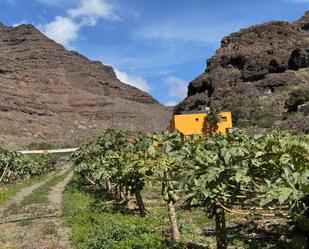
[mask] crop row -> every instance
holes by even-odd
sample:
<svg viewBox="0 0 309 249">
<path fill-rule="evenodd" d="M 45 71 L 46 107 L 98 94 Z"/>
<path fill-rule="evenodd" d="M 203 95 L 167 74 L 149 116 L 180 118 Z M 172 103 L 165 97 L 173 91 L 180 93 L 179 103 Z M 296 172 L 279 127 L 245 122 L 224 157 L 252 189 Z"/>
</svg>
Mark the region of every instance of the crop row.
<svg viewBox="0 0 309 249">
<path fill-rule="evenodd" d="M 0 149 L 0 183 L 2 184 L 11 183 L 20 180 L 29 178 L 34 176 L 38 176 L 55 169 L 57 160 L 56 157 L 48 155 L 36 156 L 38 155 L 24 155 L 18 152 Z"/>
<path fill-rule="evenodd" d="M 116 193 L 115 198 L 119 201 L 126 201 L 129 194 L 135 196 L 141 217 L 148 215 L 142 196 L 142 191 L 146 183 L 153 180 L 159 181 L 162 187 L 162 197 L 166 203 L 169 217 L 172 237 L 173 241 L 180 241 L 181 237 L 178 229 L 176 210 L 180 202 L 189 207 L 203 207 L 207 215 L 211 218 L 215 218 L 217 249 L 227 248 L 228 244 L 226 232 L 225 212 L 233 212 L 234 203 L 242 203 L 252 199 L 257 200 L 261 207 L 269 207 L 276 205 L 288 207 L 289 221 L 292 225 L 284 243 L 287 248 L 308 248 L 309 218 L 309 138 L 305 136 L 299 136 L 286 132 L 280 132 L 276 131 L 269 134 L 251 136 L 243 132 L 238 132 L 226 135 L 196 136 L 184 136 L 179 133 L 171 133 L 165 132 L 160 134 L 142 135 L 136 132 L 107 130 L 103 135 L 85 145 L 73 154 L 71 158 L 74 164 L 75 170 L 86 181 L 102 189 L 109 191 L 113 188 Z"/>
</svg>

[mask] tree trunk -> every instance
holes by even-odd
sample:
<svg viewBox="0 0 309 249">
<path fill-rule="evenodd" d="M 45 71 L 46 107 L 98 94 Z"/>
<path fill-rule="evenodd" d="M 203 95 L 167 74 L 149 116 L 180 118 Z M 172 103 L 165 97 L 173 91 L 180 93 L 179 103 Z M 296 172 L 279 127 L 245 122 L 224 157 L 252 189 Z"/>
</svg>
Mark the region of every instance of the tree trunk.
<svg viewBox="0 0 309 249">
<path fill-rule="evenodd" d="M 113 191 L 114 197 L 117 203 L 118 201 L 119 203 L 119 184 L 116 184 L 114 187 Z"/>
<path fill-rule="evenodd" d="M 9 163 L 7 163 L 7 164 L 0 179 L 0 182 L 2 182 L 2 180 L 3 180 L 7 170 L 9 166 Z"/>
<path fill-rule="evenodd" d="M 228 245 L 227 239 L 226 228 L 225 213 L 223 209 L 217 207 L 215 216 L 216 224 L 216 233 L 217 249 L 227 249 Z"/>
<path fill-rule="evenodd" d="M 130 200 L 130 192 L 127 187 L 125 190 L 125 200 L 128 201 Z"/>
<path fill-rule="evenodd" d="M 168 214 L 171 228 L 172 236 L 172 240 L 177 242 L 180 241 L 180 235 L 178 227 L 177 218 L 176 214 L 175 207 L 172 201 L 169 201 L 168 204 Z"/>
<path fill-rule="evenodd" d="M 125 201 L 125 197 L 123 189 L 123 185 L 121 183 L 119 186 L 119 198 L 122 202 Z"/>
<path fill-rule="evenodd" d="M 139 209 L 140 215 L 141 216 L 143 217 L 147 215 L 147 213 L 142 197 L 139 191 L 138 191 L 136 192 L 135 193 L 136 201 Z"/>
<path fill-rule="evenodd" d="M 131 198 L 130 191 L 127 189 L 126 188 L 125 197 L 127 204 L 128 209 L 133 209 L 133 205 L 134 206 L 131 200 Z"/>
<path fill-rule="evenodd" d="M 107 180 L 106 183 L 106 189 L 109 194 L 111 191 L 111 184 L 109 180 Z"/>
</svg>

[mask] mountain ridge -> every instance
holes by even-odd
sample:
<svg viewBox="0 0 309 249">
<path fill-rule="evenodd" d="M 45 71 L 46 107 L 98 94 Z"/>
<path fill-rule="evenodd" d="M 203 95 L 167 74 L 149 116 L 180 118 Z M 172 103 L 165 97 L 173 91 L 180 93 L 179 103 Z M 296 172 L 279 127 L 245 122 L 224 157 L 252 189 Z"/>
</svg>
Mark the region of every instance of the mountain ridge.
<svg viewBox="0 0 309 249">
<path fill-rule="evenodd" d="M 99 134 L 105 129 L 111 127 L 118 129 L 132 129 L 144 132 L 157 132 L 165 129 L 171 114 L 170 110 L 162 105 L 150 95 L 132 86 L 126 84 L 118 80 L 112 67 L 97 61 L 92 61 L 74 51 L 67 51 L 63 46 L 48 38 L 32 25 L 22 25 L 15 27 L 10 27 L 0 24 L 0 134 L 0 140 L 4 146 L 14 147 L 23 146 L 32 143 L 42 143 L 78 145 Z"/>
<path fill-rule="evenodd" d="M 200 110 L 208 106 L 219 109 L 229 110 L 233 112 L 235 124 L 241 127 L 254 126 L 258 128 L 280 128 L 289 129 L 309 133 L 309 121 L 308 116 L 294 115 L 287 119 L 285 104 L 286 99 L 288 99 L 290 92 L 296 89 L 304 89 L 309 88 L 309 11 L 304 16 L 293 23 L 282 21 L 272 21 L 242 29 L 223 38 L 221 42 L 221 46 L 216 52 L 214 56 L 207 60 L 207 65 L 205 72 L 189 83 L 188 90 L 188 97 L 174 108 L 174 113 L 181 113 L 191 111 Z"/>
</svg>

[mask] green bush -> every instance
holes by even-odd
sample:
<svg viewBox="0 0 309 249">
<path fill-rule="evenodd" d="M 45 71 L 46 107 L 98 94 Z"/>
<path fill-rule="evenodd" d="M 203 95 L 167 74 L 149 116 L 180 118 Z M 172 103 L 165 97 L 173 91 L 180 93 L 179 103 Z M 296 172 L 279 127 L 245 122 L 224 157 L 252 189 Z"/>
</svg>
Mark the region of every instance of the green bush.
<svg viewBox="0 0 309 249">
<path fill-rule="evenodd" d="M 266 128 L 271 128 L 274 124 L 275 120 L 274 116 L 268 114 L 268 115 L 266 114 L 265 116 L 260 118 L 257 122 L 257 124 L 259 127 Z"/>
<path fill-rule="evenodd" d="M 274 124 L 275 118 L 269 105 L 266 105 L 256 98 L 249 98 L 245 96 L 231 96 L 224 98 L 220 101 L 221 103 L 220 109 L 227 110 L 232 112 L 233 125 L 242 127 L 253 126 L 259 126 L 265 128 L 269 128 Z"/>
<path fill-rule="evenodd" d="M 96 227 L 92 228 L 89 234 L 89 239 L 86 244 L 86 248 L 97 249 L 137 249 L 150 248 L 157 249 L 162 248 L 160 241 L 160 234 L 151 232 L 149 229 L 144 226 L 133 224 L 129 225 L 124 222 L 120 221 L 115 221 L 111 219 L 107 219 L 104 223 Z"/>
<path fill-rule="evenodd" d="M 309 101 L 309 89 L 297 89 L 295 90 L 294 90 L 289 93 L 289 97 L 285 102 L 285 107 L 288 111 L 289 112 L 297 112 L 298 110 L 298 106 L 303 104 L 308 101 Z"/>
<path fill-rule="evenodd" d="M 55 169 L 57 160 L 56 156 L 44 155 L 41 156 L 25 155 L 17 152 L 5 150 L 0 148 L 0 173 L 1 177 L 0 179 L 0 183 L 11 183 L 22 179 L 26 179 L 34 176 L 38 176 Z"/>
<path fill-rule="evenodd" d="M 282 114 L 282 120 L 287 120 L 293 118 L 300 118 L 305 116 L 304 113 L 298 112 L 285 112 L 283 113 Z"/>
<path fill-rule="evenodd" d="M 132 236 L 132 231 L 129 230 L 129 228 L 122 225 L 118 224 L 113 221 L 107 221 L 103 225 L 92 228 L 89 234 L 88 240 L 86 244 L 87 249 L 88 248 L 95 249 L 108 249 L 113 248 L 123 239 L 128 236 Z"/>
</svg>

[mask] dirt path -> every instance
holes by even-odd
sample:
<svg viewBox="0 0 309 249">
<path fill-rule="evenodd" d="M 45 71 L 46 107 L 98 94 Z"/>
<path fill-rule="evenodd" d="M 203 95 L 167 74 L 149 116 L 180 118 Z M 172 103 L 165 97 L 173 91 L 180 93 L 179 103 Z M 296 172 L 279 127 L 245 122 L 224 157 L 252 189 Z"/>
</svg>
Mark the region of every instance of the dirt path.
<svg viewBox="0 0 309 249">
<path fill-rule="evenodd" d="M 15 203 L 17 204 L 21 202 L 25 197 L 29 195 L 36 189 L 43 185 L 48 179 L 45 180 L 40 182 L 32 185 L 32 186 L 27 187 L 23 189 L 10 199 L 4 206 L 0 207 L 0 217 L 3 217 L 4 215 L 4 211 L 11 205 Z"/>
<path fill-rule="evenodd" d="M 61 182 L 54 186 L 50 192 L 48 198 L 51 205 L 53 205 L 54 209 L 58 212 L 62 210 L 61 209 L 63 198 L 63 192 L 65 188 L 65 187 L 69 182 L 71 179 L 73 175 L 73 172 L 70 172 L 68 176 Z"/>
<path fill-rule="evenodd" d="M 36 190 L 42 186 L 50 179 L 55 176 L 63 174 L 69 169 L 67 168 L 62 169 L 62 170 L 55 174 L 49 175 L 46 179 L 39 182 L 28 187 L 26 187 L 21 190 L 12 197 L 6 204 L 1 207 L 0 208 L 0 224 L 10 222 L 10 220 L 15 220 L 28 218 L 25 216 L 32 217 L 31 213 L 27 215 L 26 214 L 21 212 L 17 212 L 13 215 L 8 215 L 6 214 L 7 210 L 13 206 L 18 206 L 24 199 L 30 195 Z"/>
<path fill-rule="evenodd" d="M 0 224 L 0 249 L 69 249 L 71 248 L 68 241 L 68 232 L 65 228 L 63 222 L 60 217 L 63 198 L 63 192 L 66 186 L 74 174 L 67 168 L 66 168 L 58 173 L 39 183 L 33 185 L 24 189 L 15 195 L 3 209 L 5 209 L 16 204 L 15 213 L 5 218 L 5 220 L 2 219 L 5 223 Z M 48 196 L 48 201 L 43 203 L 33 203 L 22 206 L 25 198 L 41 188 L 44 188 L 44 185 L 49 184 L 53 177 L 58 177 L 61 176 L 65 177 L 55 184 L 50 186 L 49 192 L 43 193 Z M 6 214 L 6 210 L 2 210 L 2 215 Z"/>
</svg>

